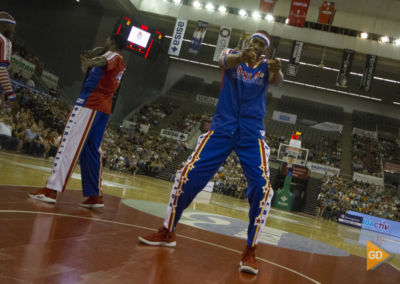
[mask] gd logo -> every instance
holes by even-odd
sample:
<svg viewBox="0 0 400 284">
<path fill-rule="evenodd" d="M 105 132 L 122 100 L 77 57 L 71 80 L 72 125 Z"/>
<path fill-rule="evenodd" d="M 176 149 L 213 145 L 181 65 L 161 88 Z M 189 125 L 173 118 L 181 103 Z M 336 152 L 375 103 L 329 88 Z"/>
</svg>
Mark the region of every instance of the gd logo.
<svg viewBox="0 0 400 284">
<path fill-rule="evenodd" d="M 371 242 L 367 240 L 367 271 L 376 268 L 378 265 L 383 263 L 386 259 L 390 257 L 390 254 L 389 254 Z"/>
</svg>

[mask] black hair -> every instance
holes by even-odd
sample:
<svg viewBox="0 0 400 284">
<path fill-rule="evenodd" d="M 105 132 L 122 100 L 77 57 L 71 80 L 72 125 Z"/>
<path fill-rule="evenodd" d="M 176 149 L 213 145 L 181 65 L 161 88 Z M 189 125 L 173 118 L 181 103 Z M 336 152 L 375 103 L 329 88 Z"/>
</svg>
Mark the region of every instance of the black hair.
<svg viewBox="0 0 400 284">
<path fill-rule="evenodd" d="M 110 40 L 114 41 L 118 49 L 121 50 L 125 49 L 127 43 L 126 39 L 122 36 L 118 34 L 114 34 L 110 36 Z"/>
</svg>

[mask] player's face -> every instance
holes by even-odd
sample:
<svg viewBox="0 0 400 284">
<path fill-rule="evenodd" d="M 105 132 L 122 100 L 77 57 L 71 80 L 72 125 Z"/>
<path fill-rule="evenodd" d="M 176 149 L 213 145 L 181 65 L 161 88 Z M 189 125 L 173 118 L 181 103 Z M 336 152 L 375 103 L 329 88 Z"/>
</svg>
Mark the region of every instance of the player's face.
<svg viewBox="0 0 400 284">
<path fill-rule="evenodd" d="M 249 48 L 252 48 L 256 53 L 258 58 L 260 58 L 262 54 L 265 54 L 267 47 L 265 41 L 259 38 L 255 37 L 256 38 L 252 38 L 249 43 Z"/>
<path fill-rule="evenodd" d="M 9 39 L 12 40 L 14 36 L 15 32 L 15 24 L 5 23 L 1 23 L 0 25 L 3 35 Z"/>
</svg>

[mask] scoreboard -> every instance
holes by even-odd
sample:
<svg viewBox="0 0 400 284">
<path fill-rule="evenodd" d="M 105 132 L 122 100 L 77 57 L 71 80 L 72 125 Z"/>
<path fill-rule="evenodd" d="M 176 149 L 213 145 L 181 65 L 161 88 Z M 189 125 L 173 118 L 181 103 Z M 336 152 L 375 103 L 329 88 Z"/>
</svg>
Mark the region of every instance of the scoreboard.
<svg viewBox="0 0 400 284">
<path fill-rule="evenodd" d="M 146 25 L 135 22 L 130 17 L 124 17 L 118 21 L 114 29 L 114 33 L 119 34 L 126 38 L 127 44 L 126 49 L 131 52 L 146 59 L 156 60 L 157 56 L 160 51 L 162 43 L 164 39 L 164 33 L 161 32 Z"/>
</svg>

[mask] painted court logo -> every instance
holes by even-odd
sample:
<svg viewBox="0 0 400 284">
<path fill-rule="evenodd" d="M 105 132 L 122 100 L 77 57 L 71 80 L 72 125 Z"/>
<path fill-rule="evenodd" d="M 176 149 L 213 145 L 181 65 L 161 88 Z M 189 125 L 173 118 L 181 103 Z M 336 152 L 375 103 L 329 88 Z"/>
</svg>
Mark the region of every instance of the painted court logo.
<svg viewBox="0 0 400 284">
<path fill-rule="evenodd" d="M 375 269 L 375 268 L 381 264 L 387 259 L 391 256 L 389 254 L 371 242 L 367 240 L 367 271 Z"/>
</svg>

